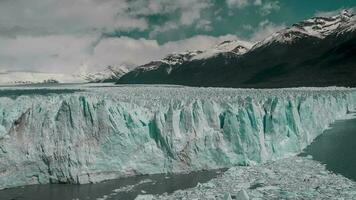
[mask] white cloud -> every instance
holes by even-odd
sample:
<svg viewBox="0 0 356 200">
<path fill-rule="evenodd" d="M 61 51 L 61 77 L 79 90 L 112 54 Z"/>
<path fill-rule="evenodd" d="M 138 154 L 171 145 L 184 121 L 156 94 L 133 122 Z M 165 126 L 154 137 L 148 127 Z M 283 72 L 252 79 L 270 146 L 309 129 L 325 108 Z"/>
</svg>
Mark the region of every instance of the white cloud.
<svg viewBox="0 0 356 200">
<path fill-rule="evenodd" d="M 331 11 L 317 11 L 314 16 L 319 17 L 330 17 L 338 15 L 343 11 L 341 10 L 346 10 L 343 8 L 341 9 L 339 9 Z M 356 7 L 351 8 L 345 9 L 347 10 L 351 13 L 355 13 L 356 11 Z"/>
<path fill-rule="evenodd" d="M 244 30 L 251 31 L 253 30 L 253 26 L 249 24 L 243 24 L 242 27 Z"/>
<path fill-rule="evenodd" d="M 167 22 L 162 25 L 154 25 L 149 35 L 150 38 L 156 37 L 160 33 L 171 31 L 183 26 L 190 26 L 194 25 L 197 29 L 206 30 L 211 30 L 210 23 L 208 19 L 202 19 L 201 14 L 203 11 L 213 5 L 210 0 L 184 0 L 176 1 L 164 0 L 160 0 L 166 2 L 164 1 L 175 2 L 170 4 L 164 8 L 161 8 L 163 13 L 168 11 L 173 12 L 179 10 L 180 16 L 178 19 L 174 19 Z M 162 5 L 166 5 L 168 4 L 164 4 Z M 155 1 L 157 0 L 150 0 Z M 148 13 L 147 12 L 142 13 Z"/>
<path fill-rule="evenodd" d="M 87 53 L 90 46 L 91 42 L 95 40 L 96 36 L 88 35 L 75 36 L 71 35 L 51 35 L 49 36 L 40 37 L 26 36 L 19 36 L 15 38 L 0 38 L 0 61 L 0 66 L 9 70 L 36 70 L 52 72 L 60 72 L 64 71 L 67 72 L 78 66 L 77 61 L 84 60 L 88 57 Z"/>
<path fill-rule="evenodd" d="M 213 29 L 213 27 L 211 25 L 211 21 L 203 19 L 201 20 L 199 20 L 196 25 L 196 29 L 200 29 L 206 31 L 212 31 Z"/>
<path fill-rule="evenodd" d="M 271 1 L 269 2 L 265 2 L 267 3 L 262 4 L 262 6 L 260 10 L 261 15 L 263 15 L 263 16 L 271 14 L 274 11 L 278 11 L 280 9 L 279 2 L 277 1 Z"/>
<path fill-rule="evenodd" d="M 26 34 L 30 35 L 57 34 L 85 33 L 103 29 L 116 29 L 127 30 L 138 29 L 142 30 L 146 29 L 148 25 L 145 19 L 134 16 L 130 16 L 126 11 L 130 5 L 126 1 L 104 0 L 105 1 L 87 0 L 78 0 L 74 1 L 70 0 L 32 0 L 30 1 L 0 1 L 0 23 L 1 27 L 6 28 L 10 30 L 17 29 L 16 34 L 20 35 L 22 30 L 27 30 Z"/>
<path fill-rule="evenodd" d="M 245 7 L 249 5 L 250 4 L 249 0 L 226 0 L 227 5 L 230 7 L 244 8 Z"/>
<path fill-rule="evenodd" d="M 258 6 L 262 5 L 262 0 L 255 0 L 254 3 L 254 5 Z"/>
<path fill-rule="evenodd" d="M 152 31 L 150 32 L 149 37 L 152 38 L 156 37 L 158 34 L 172 30 L 178 29 L 179 28 L 179 24 L 176 22 L 168 22 L 162 25 L 161 26 L 157 25 L 154 26 Z"/>
<path fill-rule="evenodd" d="M 62 34 L 70 34 L 118 30 L 125 31 L 129 31 L 137 29 L 142 31 L 150 27 L 146 19 L 147 16 L 158 14 L 161 15 L 176 13 L 180 14 L 180 18 L 171 20 L 178 20 L 179 25 L 191 25 L 198 21 L 201 17 L 201 12 L 212 5 L 210 0 L 181 0 L 177 1 L 165 0 L 77 0 L 10 0 L 0 1 L 0 35 L 6 36 L 21 35 L 39 35 Z"/>
<path fill-rule="evenodd" d="M 315 14 L 315 16 L 319 17 L 323 16 L 324 17 L 329 17 L 337 15 L 341 12 L 342 9 L 338 9 L 340 10 L 328 11 L 317 11 Z"/>
<path fill-rule="evenodd" d="M 229 8 L 237 8 L 241 9 L 250 6 L 254 6 L 259 7 L 259 11 L 262 16 L 268 15 L 274 11 L 278 11 L 280 9 L 279 2 L 280 1 L 274 0 L 226 0 L 226 4 L 227 4 Z"/>
<path fill-rule="evenodd" d="M 197 21 L 201 18 L 201 13 L 204 9 L 208 8 L 214 4 L 211 4 L 210 0 L 180 0 L 178 1 L 174 1 L 178 3 L 180 8 L 181 8 L 181 12 L 180 23 L 183 25 L 191 25 Z"/>
<path fill-rule="evenodd" d="M 279 25 L 275 24 L 267 20 L 263 20 L 265 21 L 260 22 L 258 26 L 253 30 L 255 30 L 253 34 L 251 35 L 249 40 L 255 42 L 260 41 L 264 39 L 270 35 L 286 27 L 287 26 L 283 24 Z"/>
</svg>

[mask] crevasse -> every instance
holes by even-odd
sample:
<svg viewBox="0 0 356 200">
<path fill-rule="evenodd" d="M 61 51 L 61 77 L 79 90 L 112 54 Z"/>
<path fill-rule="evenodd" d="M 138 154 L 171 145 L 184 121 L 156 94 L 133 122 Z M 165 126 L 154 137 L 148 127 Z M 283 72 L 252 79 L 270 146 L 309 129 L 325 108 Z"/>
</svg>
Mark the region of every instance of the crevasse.
<svg viewBox="0 0 356 200">
<path fill-rule="evenodd" d="M 189 171 L 227 167 L 234 165 L 256 164 L 296 154 L 309 144 L 333 122 L 346 116 L 347 112 L 356 108 L 356 91 L 342 88 L 316 89 L 294 89 L 260 90 L 188 88 L 164 87 L 137 87 L 129 88 L 110 88 L 90 89 L 72 94 L 56 94 L 8 97 L 0 97 L 0 188 L 4 188 L 32 184 L 55 183 L 89 183 L 131 175 L 173 172 L 177 173 Z"/>
</svg>

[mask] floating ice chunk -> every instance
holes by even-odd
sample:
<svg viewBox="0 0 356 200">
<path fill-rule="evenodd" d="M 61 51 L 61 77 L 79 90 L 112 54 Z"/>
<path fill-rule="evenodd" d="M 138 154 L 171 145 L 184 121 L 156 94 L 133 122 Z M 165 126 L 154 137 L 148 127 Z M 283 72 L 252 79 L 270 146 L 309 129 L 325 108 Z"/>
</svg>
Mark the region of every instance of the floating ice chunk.
<svg viewBox="0 0 356 200">
<path fill-rule="evenodd" d="M 215 186 L 215 184 L 211 182 L 207 182 L 209 183 L 205 183 L 202 185 L 206 188 L 214 188 Z"/>
<path fill-rule="evenodd" d="M 208 182 L 213 183 L 217 186 L 212 188 L 197 187 L 174 193 L 154 197 L 159 200 L 178 199 L 204 199 L 205 194 L 217 194 L 216 199 L 224 199 L 227 194 L 238 194 L 236 195 L 231 195 L 232 199 L 256 199 L 270 200 L 275 199 L 304 199 L 308 200 L 321 199 L 356 199 L 356 183 L 340 175 L 337 175 L 330 172 L 324 175 L 317 175 L 321 171 L 326 171 L 325 166 L 316 161 L 310 160 L 304 157 L 291 157 L 293 158 L 283 159 L 276 161 L 254 166 L 240 167 L 233 167 L 222 175 Z M 246 183 L 260 182 L 263 178 L 263 187 L 246 187 Z M 274 172 L 275 176 L 265 176 L 264 170 L 269 170 Z M 303 162 L 297 162 L 297 160 L 303 160 Z"/>
<path fill-rule="evenodd" d="M 102 196 L 104 197 L 97 198 L 97 200 L 106 200 L 110 197 L 107 195 Z M 79 200 L 79 199 L 78 198 L 78 200 Z"/>
<path fill-rule="evenodd" d="M 139 195 L 134 199 L 137 200 L 153 200 L 154 199 L 154 195 L 146 194 L 144 195 Z"/>
<path fill-rule="evenodd" d="M 4 126 L 0 125 L 0 139 L 6 138 L 5 137 L 7 134 L 6 130 Z"/>
<path fill-rule="evenodd" d="M 225 196 L 221 199 L 224 200 L 232 200 L 232 198 L 230 194 L 231 193 L 227 193 L 223 195 Z"/>
<path fill-rule="evenodd" d="M 243 189 L 241 190 L 237 193 L 236 198 L 238 200 L 249 200 L 249 197 L 246 191 L 246 190 Z"/>
</svg>

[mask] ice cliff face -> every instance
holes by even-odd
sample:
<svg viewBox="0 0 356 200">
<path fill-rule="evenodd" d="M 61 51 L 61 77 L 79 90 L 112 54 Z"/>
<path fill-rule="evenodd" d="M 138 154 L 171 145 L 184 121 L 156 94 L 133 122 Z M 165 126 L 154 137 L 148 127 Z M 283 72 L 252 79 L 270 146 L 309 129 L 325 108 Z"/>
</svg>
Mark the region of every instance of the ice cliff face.
<svg viewBox="0 0 356 200">
<path fill-rule="evenodd" d="M 356 107 L 356 91 L 347 89 L 309 89 L 267 90 L 213 89 L 169 87 L 125 87 L 109 88 L 94 88 L 71 94 L 58 94 L 0 97 L 0 188 L 4 188 L 22 185 L 54 182 L 88 183 L 130 175 L 185 171 L 216 168 L 257 163 L 279 158 L 298 153 L 335 120 L 344 117 L 348 111 Z"/>
</svg>

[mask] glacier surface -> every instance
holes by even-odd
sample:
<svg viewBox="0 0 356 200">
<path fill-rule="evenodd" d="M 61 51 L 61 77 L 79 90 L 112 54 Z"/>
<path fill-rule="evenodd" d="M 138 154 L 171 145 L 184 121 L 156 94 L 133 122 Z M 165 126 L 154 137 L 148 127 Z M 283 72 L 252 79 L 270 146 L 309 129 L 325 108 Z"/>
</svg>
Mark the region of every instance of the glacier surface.
<svg viewBox="0 0 356 200">
<path fill-rule="evenodd" d="M 253 89 L 199 88 L 172 86 L 141 86 L 97 87 L 97 85 L 85 85 L 83 86 L 64 86 L 70 89 L 81 89 L 74 93 L 46 93 L 42 95 L 29 95 L 5 96 L 7 90 L 16 90 L 20 88 L 0 88 L 0 126 L 0 188 L 5 188 L 33 184 L 56 183 L 88 183 L 138 174 L 148 174 L 172 172 L 177 173 L 205 169 L 223 168 L 238 165 L 252 165 L 282 158 L 297 154 L 334 121 L 345 117 L 347 113 L 356 107 L 356 93 L 355 89 L 339 88 L 316 88 L 270 89 L 261 90 Z M 28 90 L 41 90 L 41 88 L 24 88 Z"/>
</svg>

